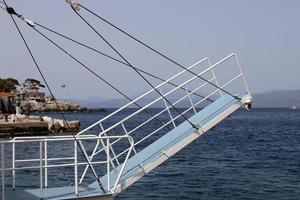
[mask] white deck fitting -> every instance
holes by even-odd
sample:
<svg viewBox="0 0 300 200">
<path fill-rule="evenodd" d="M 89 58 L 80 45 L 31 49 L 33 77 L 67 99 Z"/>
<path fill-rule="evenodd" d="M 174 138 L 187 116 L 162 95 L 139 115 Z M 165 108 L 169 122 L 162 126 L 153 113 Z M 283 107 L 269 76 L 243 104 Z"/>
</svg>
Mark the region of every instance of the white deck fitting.
<svg viewBox="0 0 300 200">
<path fill-rule="evenodd" d="M 213 75 L 208 80 L 222 88 L 230 86 L 239 81 L 243 88 L 238 90 L 238 99 L 226 94 L 217 88 L 210 89 L 205 97 L 199 101 L 193 102 L 192 95 L 209 84 L 198 81 L 197 76 L 189 74 L 186 69 L 157 86 L 156 89 L 162 91 L 161 89 L 170 82 L 180 77 L 181 84 L 174 88 L 165 91 L 163 95 L 167 98 L 174 93 L 179 92 L 181 98 L 171 103 L 175 106 L 186 99 L 192 104 L 185 110 L 181 113 L 195 112 L 188 120 L 198 127 L 196 131 L 187 120 L 178 125 L 174 122 L 182 116 L 180 115 L 175 115 L 170 112 L 171 107 L 161 96 L 112 125 L 110 120 L 114 117 L 119 117 L 119 113 L 130 107 L 142 98 L 146 99 L 157 92 L 153 89 L 149 91 L 107 116 L 83 130 L 77 134 L 77 140 L 81 143 L 76 143 L 71 136 L 33 137 L 26 137 L 16 138 L 10 141 L 0 141 L 1 149 L 4 153 L 4 145 L 12 145 L 12 160 L 7 161 L 2 155 L 1 160 L 8 163 L 1 166 L 2 194 L 1 192 L 2 199 L 11 200 L 19 199 L 30 200 L 43 199 L 47 200 L 62 199 L 95 199 L 104 200 L 109 199 L 121 192 L 176 153 L 199 137 L 241 107 L 251 102 L 251 95 L 249 91 L 238 61 L 236 54 L 231 54 L 212 66 L 207 58 L 206 58 L 187 68 L 190 70 L 205 62 L 209 64 L 208 68 L 197 75 L 202 76 Z M 3 189 L 6 185 L 4 173 L 7 176 L 12 174 L 13 186 L 15 178 L 14 171 L 23 170 L 28 166 L 22 165 L 22 163 L 36 162 L 32 166 L 39 171 L 40 188 L 20 190 L 17 186 L 15 191 L 9 188 Z M 101 191 L 97 182 L 91 183 L 87 187 L 83 187 L 79 184 L 85 180 L 86 171 L 79 177 L 78 166 L 83 166 L 88 169 L 86 162 L 79 164 L 78 157 L 78 145 L 82 144 L 82 148 L 91 163 L 91 166 L 100 165 L 106 169 L 106 173 L 95 172 L 108 193 L 107 195 Z M 74 186 L 62 187 L 54 187 L 48 186 L 48 176 L 47 172 L 49 168 L 60 167 L 74 167 Z M 52 158 L 48 158 L 48 143 L 53 142 L 63 142 L 68 141 L 74 143 L 74 153 L 68 157 L 61 157 L 55 158 L 64 163 L 53 166 L 50 163 Z M 40 145 L 39 158 L 32 158 L 24 160 L 18 160 L 18 156 L 14 154 L 17 143 L 24 143 L 27 142 L 38 142 Z M 238 74 L 235 72 L 233 76 L 220 85 L 215 70 L 218 66 L 232 58 L 233 58 L 237 66 Z M 126 126 L 132 118 L 138 117 L 140 113 L 146 110 L 159 101 L 163 101 L 165 105 L 164 109 L 153 116 L 149 116 L 130 130 L 127 130 Z M 174 125 L 172 129 L 140 151 L 136 151 L 135 147 L 166 127 L 168 125 Z M 169 121 L 162 124 L 156 130 L 147 130 L 147 126 L 154 120 L 160 119 L 166 112 L 169 116 Z M 213 102 L 198 112 L 197 113 L 195 108 L 208 99 L 209 99 L 217 94 L 220 96 Z M 118 145 L 120 140 L 129 140 L 129 146 L 116 155 L 114 147 Z M 82 140 L 91 141 L 94 148 L 90 156 L 88 155 L 83 145 Z M 102 129 L 98 135 L 85 135 L 92 129 L 97 127 Z M 143 134 L 139 141 L 135 141 L 134 133 L 142 134 L 136 130 L 143 128 Z M 123 135 L 114 136 L 114 130 L 120 134 L 120 126 Z M 100 158 L 100 154 L 105 155 L 105 160 L 98 160 L 95 158 Z M 187 93 L 182 95 L 182 90 Z M 109 127 L 103 127 L 109 123 Z M 182 79 L 182 74 L 185 74 Z M 35 164 L 39 161 L 38 165 Z"/>
</svg>

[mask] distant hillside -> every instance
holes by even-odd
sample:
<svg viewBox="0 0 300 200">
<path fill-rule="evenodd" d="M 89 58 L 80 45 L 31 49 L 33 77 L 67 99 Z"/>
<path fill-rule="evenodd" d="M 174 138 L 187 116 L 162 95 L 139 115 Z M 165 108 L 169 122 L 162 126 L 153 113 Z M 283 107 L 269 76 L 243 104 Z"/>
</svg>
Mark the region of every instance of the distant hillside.
<svg viewBox="0 0 300 200">
<path fill-rule="evenodd" d="M 88 108 L 117 108 L 122 106 L 129 102 L 124 99 L 117 99 L 105 100 L 101 100 L 98 96 L 97 98 L 82 100 L 76 100 L 72 99 L 72 102 L 75 102 L 79 104 Z"/>
<path fill-rule="evenodd" d="M 290 90 L 278 90 L 276 91 L 272 91 L 263 93 L 253 94 L 253 100 L 254 98 L 253 107 L 290 107 L 294 105 L 295 105 L 300 108 L 300 90 L 288 91 Z M 109 100 L 105 99 L 105 100 L 97 98 L 93 98 L 95 99 L 79 100 L 72 100 L 72 102 L 75 102 L 79 104 L 88 108 L 117 108 L 122 106 L 129 102 L 128 101 L 124 99 L 115 99 Z M 180 104 L 176 107 L 185 107 L 189 105 L 189 101 L 185 101 Z M 145 101 L 141 102 L 138 103 L 141 105 L 145 105 L 145 103 L 149 102 L 153 99 L 146 99 Z"/>
<path fill-rule="evenodd" d="M 275 90 L 277 91 L 272 91 L 263 93 L 255 94 L 253 96 L 254 101 L 253 104 L 254 107 L 289 107 L 295 105 L 298 107 L 299 105 L 300 107 L 300 90 Z"/>
<path fill-rule="evenodd" d="M 99 99 L 99 97 L 95 97 L 97 98 L 91 98 L 84 100 L 72 100 L 72 102 L 76 102 L 77 103 L 88 108 L 97 108 L 95 107 L 102 108 L 119 108 L 125 105 L 130 102 L 128 100 L 124 98 L 108 99 Z M 144 106 L 158 98 L 160 96 L 156 93 L 152 93 L 147 96 L 148 97 L 142 99 L 137 102 L 140 106 Z M 184 95 L 185 95 L 185 91 L 174 94 L 170 97 L 167 98 L 172 102 L 179 99 Z M 176 105 L 176 107 L 186 107 L 190 106 L 190 103 L 188 99 L 186 99 Z M 162 100 L 152 106 L 152 107 L 159 108 L 165 106 Z M 141 95 L 143 94 L 138 94 L 131 97 L 129 98 L 134 99 L 135 99 Z M 137 107 L 133 105 L 132 107 Z M 202 106 L 204 105 L 203 103 Z"/>
<path fill-rule="evenodd" d="M 98 101 L 94 100 L 79 100 L 81 101 L 76 100 L 72 100 L 72 101 L 84 106 L 88 108 L 119 108 L 129 103 L 129 101 L 125 99 L 113 99 L 111 100 L 107 100 L 103 101 L 99 100 Z M 178 103 L 176 107 L 186 107 L 190 106 L 190 102 L 187 100 L 186 100 L 179 103 Z M 142 101 L 140 101 L 137 103 L 141 106 L 143 106 L 154 100 L 155 99 L 146 99 Z M 160 101 L 160 103 L 153 106 L 151 106 L 156 108 L 159 107 L 164 107 L 164 105 L 162 101 Z M 132 107 L 137 107 L 133 105 Z M 172 101 L 174 101 L 173 99 Z"/>
</svg>

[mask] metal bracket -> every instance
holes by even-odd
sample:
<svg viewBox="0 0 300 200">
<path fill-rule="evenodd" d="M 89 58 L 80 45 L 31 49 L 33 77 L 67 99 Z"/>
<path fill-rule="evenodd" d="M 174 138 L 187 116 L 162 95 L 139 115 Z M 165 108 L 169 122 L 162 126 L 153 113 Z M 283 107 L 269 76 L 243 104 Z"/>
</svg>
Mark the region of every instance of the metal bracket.
<svg viewBox="0 0 300 200">
<path fill-rule="evenodd" d="M 248 94 L 249 95 L 244 96 L 241 100 L 241 101 L 245 106 L 246 110 L 249 110 L 247 111 L 251 110 L 252 104 L 252 96 Z"/>
<path fill-rule="evenodd" d="M 80 11 L 80 5 L 72 0 L 66 0 L 67 3 L 70 4 L 70 5 L 74 10 L 79 11 Z"/>
<path fill-rule="evenodd" d="M 201 125 L 197 124 L 197 128 L 198 128 L 196 131 L 197 134 L 200 135 L 203 133 L 204 133 L 204 131 Z"/>
<path fill-rule="evenodd" d="M 168 152 L 162 151 L 162 155 L 167 156 L 165 157 L 170 158 L 170 156 L 166 153 Z"/>
<path fill-rule="evenodd" d="M 37 25 L 32 21 L 26 18 L 21 15 L 18 17 L 29 25 L 29 26 L 34 27 Z"/>
</svg>

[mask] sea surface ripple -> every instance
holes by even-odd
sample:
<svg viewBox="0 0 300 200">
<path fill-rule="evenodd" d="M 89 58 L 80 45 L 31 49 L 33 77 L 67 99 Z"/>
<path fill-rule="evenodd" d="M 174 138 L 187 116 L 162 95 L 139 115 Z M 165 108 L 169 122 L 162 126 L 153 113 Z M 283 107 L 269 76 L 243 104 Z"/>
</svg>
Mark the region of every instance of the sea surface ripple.
<svg viewBox="0 0 300 200">
<path fill-rule="evenodd" d="M 115 200 L 165 200 L 184 199 L 188 200 L 205 199 L 252 199 L 300 199 L 300 110 L 278 109 L 254 109 L 249 112 L 241 109 L 219 124 L 212 130 L 208 132 L 165 162 L 131 186 L 125 191 L 115 197 Z M 70 119 L 80 119 L 83 128 L 84 127 L 96 121 L 108 113 L 69 113 L 65 115 Z M 66 177 L 60 177 L 48 181 L 56 183 L 66 184 Z M 30 185 L 30 181 L 21 179 L 18 181 L 24 184 L 23 187 Z M 56 147 L 57 151 L 61 152 L 67 147 L 62 146 Z M 28 153 L 35 150 L 27 148 Z"/>
</svg>

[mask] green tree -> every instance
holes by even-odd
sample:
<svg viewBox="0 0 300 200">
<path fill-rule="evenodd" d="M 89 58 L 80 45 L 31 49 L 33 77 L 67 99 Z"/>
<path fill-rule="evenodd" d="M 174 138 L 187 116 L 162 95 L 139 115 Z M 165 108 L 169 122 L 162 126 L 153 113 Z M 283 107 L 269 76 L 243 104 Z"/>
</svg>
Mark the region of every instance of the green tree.
<svg viewBox="0 0 300 200">
<path fill-rule="evenodd" d="M 19 83 L 18 80 L 14 79 L 15 78 L 10 78 L 4 79 L 0 78 L 0 91 L 3 92 L 16 92 L 17 88 L 18 85 L 19 87 Z"/>
<path fill-rule="evenodd" d="M 28 91 L 32 92 L 37 91 L 41 88 L 42 88 L 46 87 L 39 81 L 35 79 L 29 78 L 27 78 L 23 83 L 22 85 L 25 90 Z"/>
</svg>

